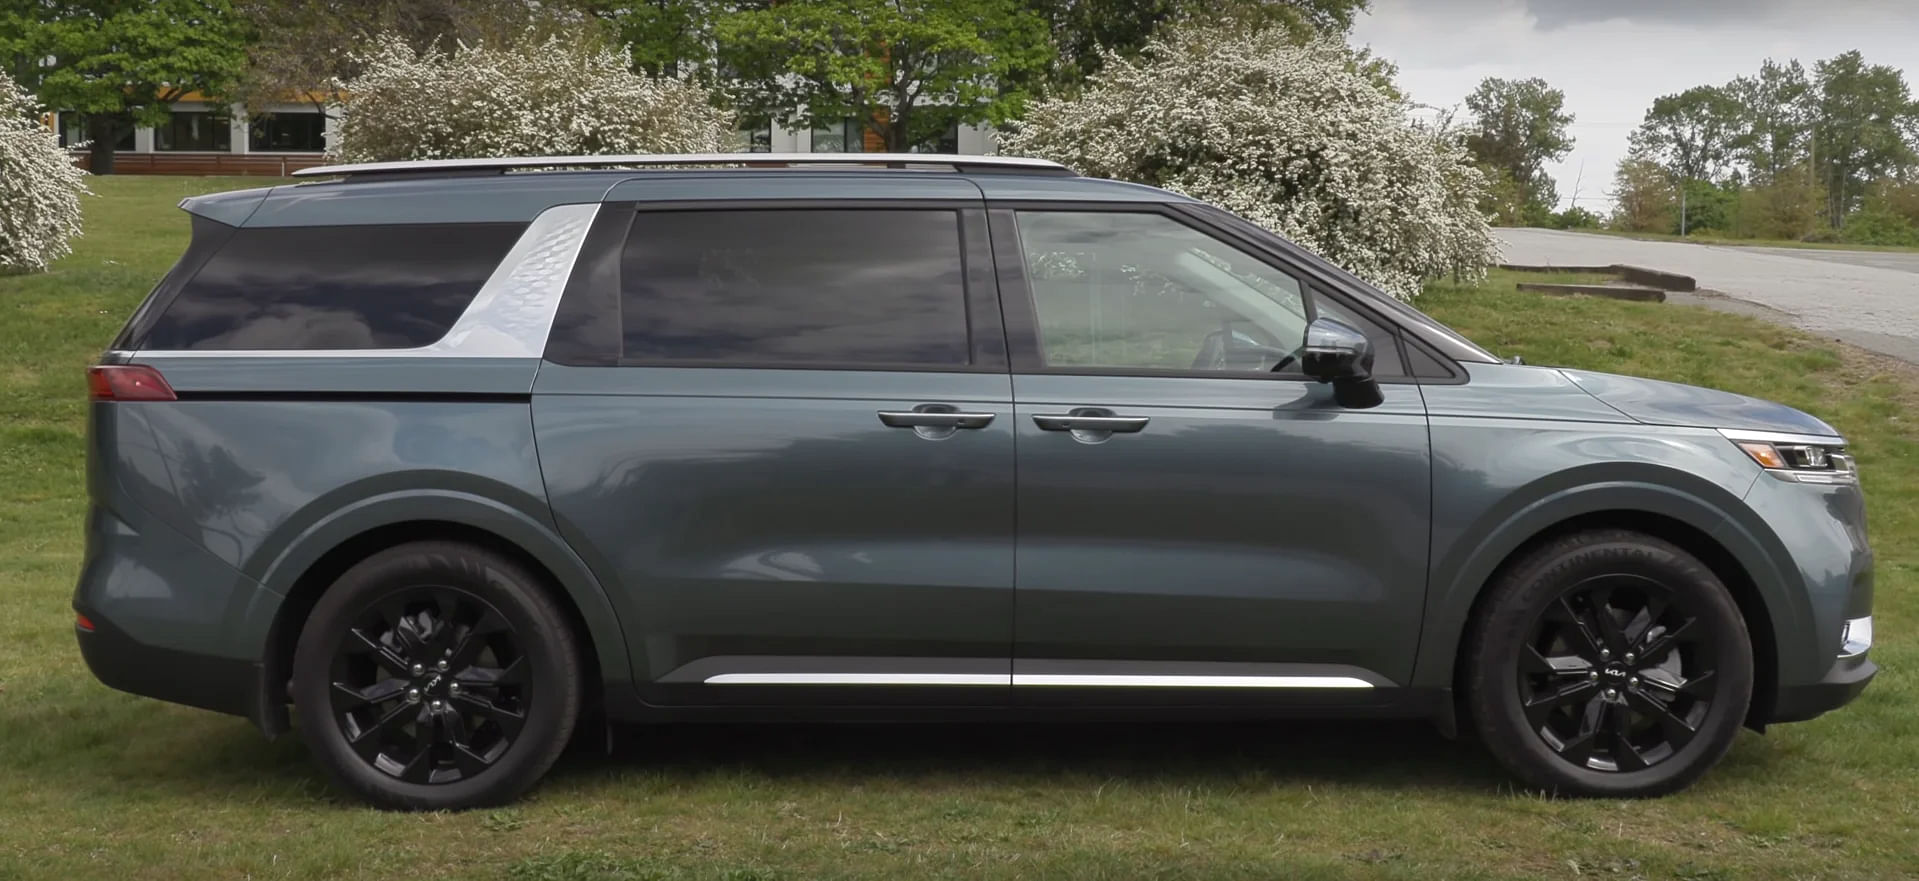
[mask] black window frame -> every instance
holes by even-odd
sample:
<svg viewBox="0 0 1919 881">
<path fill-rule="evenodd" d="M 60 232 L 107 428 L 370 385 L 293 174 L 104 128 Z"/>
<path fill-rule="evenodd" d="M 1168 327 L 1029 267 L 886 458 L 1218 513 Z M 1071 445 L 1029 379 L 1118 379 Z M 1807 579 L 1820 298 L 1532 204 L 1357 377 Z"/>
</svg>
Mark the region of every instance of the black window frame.
<svg viewBox="0 0 1919 881">
<path fill-rule="evenodd" d="M 993 274 L 993 257 L 985 212 L 979 199 L 824 199 L 790 199 L 603 203 L 563 293 L 542 359 L 563 366 L 659 369 L 797 370 L 897 373 L 1007 373 L 1010 368 L 1001 305 Z M 933 210 L 955 212 L 961 267 L 962 301 L 969 364 L 808 361 L 740 361 L 695 359 L 628 358 L 623 350 L 622 257 L 633 224 L 640 213 L 686 212 L 855 211 Z M 580 338 L 597 332 L 598 339 Z"/>
<path fill-rule="evenodd" d="M 1026 279 L 1026 260 L 1018 229 L 1018 212 L 1122 213 L 1159 215 L 1246 252 L 1271 268 L 1298 280 L 1306 300 L 1309 320 L 1318 314 L 1314 301 L 1323 297 L 1367 322 L 1396 346 L 1401 373 L 1375 375 L 1381 384 L 1457 384 L 1465 382 L 1466 374 L 1453 360 L 1414 339 L 1397 323 L 1324 277 L 1289 259 L 1270 245 L 1231 227 L 1211 222 L 1205 214 L 1177 203 L 1057 200 L 987 200 L 987 213 L 1012 373 L 1032 375 L 1154 377 L 1313 383 L 1317 381 L 1296 372 L 1271 373 L 1165 368 L 1131 368 L 1072 365 L 1049 366 L 1044 363 L 1034 300 Z M 1415 376 L 1409 348 L 1415 346 L 1450 373 L 1443 377 Z"/>
</svg>

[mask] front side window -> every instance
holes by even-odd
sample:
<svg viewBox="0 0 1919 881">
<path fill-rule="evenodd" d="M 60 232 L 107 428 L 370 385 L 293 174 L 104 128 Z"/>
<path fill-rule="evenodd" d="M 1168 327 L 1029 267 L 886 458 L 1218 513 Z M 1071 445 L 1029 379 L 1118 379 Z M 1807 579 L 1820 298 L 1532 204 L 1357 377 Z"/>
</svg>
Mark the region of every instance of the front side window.
<svg viewBox="0 0 1919 881">
<path fill-rule="evenodd" d="M 446 334 L 523 231 L 523 223 L 452 224 L 245 228 L 237 230 L 164 308 L 139 348 L 160 350 L 285 350 L 414 348 L 431 344 Z"/>
<path fill-rule="evenodd" d="M 1237 248 L 1162 215 L 1148 213 L 1031 211 L 1018 214 L 1018 226 L 1035 313 L 1044 367 L 1223 372 L 1294 372 L 1311 311 L 1299 281 Z"/>
<path fill-rule="evenodd" d="M 888 210 L 793 209 L 721 211 L 641 211 L 636 215 L 620 263 L 622 347 L 626 363 L 864 367 L 959 367 L 971 363 L 958 212 L 938 209 Z"/>
</svg>

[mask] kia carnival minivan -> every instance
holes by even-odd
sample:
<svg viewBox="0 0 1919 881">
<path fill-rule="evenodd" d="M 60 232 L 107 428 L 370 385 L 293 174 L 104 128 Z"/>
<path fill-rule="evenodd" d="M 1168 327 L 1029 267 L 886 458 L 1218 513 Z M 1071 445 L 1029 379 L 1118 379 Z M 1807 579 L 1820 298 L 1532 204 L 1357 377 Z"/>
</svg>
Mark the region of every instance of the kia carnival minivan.
<svg viewBox="0 0 1919 881">
<path fill-rule="evenodd" d="M 1525 784 L 1570 795 L 1647 796 L 1682 788 L 1724 755 L 1739 728 L 1807 719 L 1848 702 L 1872 679 L 1872 562 L 1853 460 L 1831 426 L 1791 408 L 1715 390 L 1505 361 L 1307 252 L 1222 210 L 1160 189 L 1082 177 L 1042 160 L 922 155 L 723 155 L 468 160 L 344 165 L 299 172 L 313 182 L 189 198 L 192 244 L 91 371 L 88 548 L 74 601 L 80 650 L 111 687 L 246 717 L 270 735 L 297 728 L 341 787 L 383 807 L 460 808 L 509 801 L 539 780 L 582 723 L 733 720 L 1122 719 L 1322 716 L 1423 717 L 1474 733 Z"/>
</svg>

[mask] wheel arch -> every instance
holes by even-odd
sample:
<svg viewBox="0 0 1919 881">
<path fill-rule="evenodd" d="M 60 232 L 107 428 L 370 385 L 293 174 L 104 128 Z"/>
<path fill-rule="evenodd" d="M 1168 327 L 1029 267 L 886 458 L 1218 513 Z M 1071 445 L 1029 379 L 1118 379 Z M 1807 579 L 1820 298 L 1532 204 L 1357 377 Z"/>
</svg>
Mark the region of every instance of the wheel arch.
<svg viewBox="0 0 1919 881">
<path fill-rule="evenodd" d="M 1453 689 L 1458 694 L 1459 659 L 1488 588 L 1505 568 L 1542 543 L 1575 531 L 1604 528 L 1634 531 L 1668 541 L 1700 559 L 1725 583 L 1747 625 L 1754 652 L 1754 692 L 1747 724 L 1760 729 L 1776 701 L 1786 634 L 1810 618 L 1810 608 L 1801 591 L 1796 600 L 1778 574 L 1777 553 L 1746 522 L 1744 507 L 1721 506 L 1671 487 L 1630 484 L 1587 488 L 1539 501 L 1485 530 L 1460 562 L 1434 570 L 1413 684 Z"/>
<path fill-rule="evenodd" d="M 527 515 L 484 498 L 437 493 L 369 500 L 316 525 L 292 545 L 270 569 L 265 584 L 283 597 L 273 615 L 260 653 L 263 702 L 257 722 L 271 735 L 289 730 L 287 684 L 300 631 L 321 595 L 352 565 L 381 550 L 419 540 L 452 540 L 510 556 L 541 579 L 588 648 L 581 660 L 591 680 L 584 685 L 590 701 L 605 693 L 607 684 L 631 678 L 625 638 L 605 590 L 587 566 L 558 535 Z"/>
</svg>

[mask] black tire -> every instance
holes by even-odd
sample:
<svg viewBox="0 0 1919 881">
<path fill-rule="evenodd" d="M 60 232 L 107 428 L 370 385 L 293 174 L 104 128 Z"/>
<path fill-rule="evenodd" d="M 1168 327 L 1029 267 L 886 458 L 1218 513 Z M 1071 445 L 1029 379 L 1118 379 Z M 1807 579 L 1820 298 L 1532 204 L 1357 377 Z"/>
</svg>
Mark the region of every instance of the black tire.
<svg viewBox="0 0 1919 881">
<path fill-rule="evenodd" d="M 1693 782 L 1725 755 L 1743 722 L 1751 699 L 1753 664 L 1750 639 L 1737 605 L 1717 576 L 1697 559 L 1669 542 L 1638 533 L 1612 529 L 1581 532 L 1554 539 L 1524 554 L 1489 586 L 1461 661 L 1468 714 L 1483 742 L 1508 770 L 1532 787 L 1558 794 L 1601 797 L 1652 797 L 1676 791 Z"/>
<path fill-rule="evenodd" d="M 457 810 L 508 803 L 537 783 L 567 746 L 581 709 L 583 680 L 577 644 L 565 616 L 534 575 L 511 559 L 467 544 L 425 540 L 382 550 L 352 567 L 325 592 L 306 621 L 296 649 L 291 689 L 304 740 L 339 786 L 380 807 L 407 810 Z"/>
</svg>

